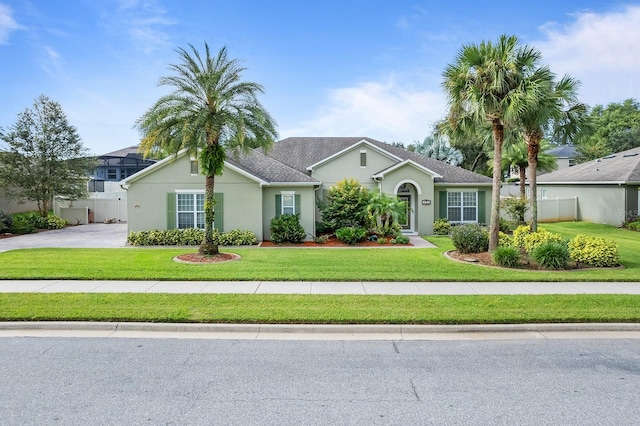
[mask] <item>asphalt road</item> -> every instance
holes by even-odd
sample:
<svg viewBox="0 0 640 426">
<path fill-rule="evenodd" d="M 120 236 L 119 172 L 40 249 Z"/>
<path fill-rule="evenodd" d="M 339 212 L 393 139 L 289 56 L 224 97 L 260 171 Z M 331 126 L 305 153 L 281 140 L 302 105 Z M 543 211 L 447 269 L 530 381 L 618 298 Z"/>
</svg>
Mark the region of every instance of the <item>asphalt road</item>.
<svg viewBox="0 0 640 426">
<path fill-rule="evenodd" d="M 0 349 L 0 425 L 262 425 L 415 425 L 420 424 L 477 425 L 633 425 L 640 419 L 640 340 L 408 341 L 271 341 L 61 338 L 1 338 Z"/>
</svg>

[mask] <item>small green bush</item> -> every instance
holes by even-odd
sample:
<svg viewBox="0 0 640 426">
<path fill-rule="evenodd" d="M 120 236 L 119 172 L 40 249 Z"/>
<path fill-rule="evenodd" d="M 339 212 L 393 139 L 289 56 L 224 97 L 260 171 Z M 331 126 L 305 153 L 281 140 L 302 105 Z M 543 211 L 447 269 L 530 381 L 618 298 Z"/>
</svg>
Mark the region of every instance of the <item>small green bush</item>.
<svg viewBox="0 0 640 426">
<path fill-rule="evenodd" d="M 47 223 L 47 229 L 61 229 L 65 227 L 67 223 L 65 220 L 54 214 L 49 214 L 47 218 L 46 217 Z"/>
<path fill-rule="evenodd" d="M 338 239 L 343 242 L 351 245 L 356 244 L 363 240 L 366 236 L 366 230 L 362 228 L 358 227 L 344 227 L 337 230 L 335 234 Z"/>
<path fill-rule="evenodd" d="M 524 237 L 532 232 L 528 225 L 521 225 L 516 228 L 513 232 L 513 244 L 517 247 L 524 249 Z"/>
<path fill-rule="evenodd" d="M 387 243 L 387 239 L 383 237 L 384 238 L 380 238 L 377 240 L 379 244 L 383 245 Z"/>
<path fill-rule="evenodd" d="M 629 222 L 626 226 L 626 228 L 633 231 L 640 232 L 640 220 L 635 220 L 637 221 Z"/>
<path fill-rule="evenodd" d="M 249 245 L 253 245 L 257 243 L 257 240 L 255 235 L 252 231 L 235 229 L 236 230 L 231 230 L 220 235 L 220 245 L 230 246 Z"/>
<path fill-rule="evenodd" d="M 447 219 L 445 218 L 438 218 L 434 223 L 433 227 L 433 231 L 435 235 L 449 235 L 451 229 L 451 225 Z"/>
<path fill-rule="evenodd" d="M 306 238 L 306 233 L 299 221 L 299 215 L 284 214 L 271 220 L 270 228 L 271 234 L 271 241 L 278 244 L 283 243 L 300 243 Z"/>
<path fill-rule="evenodd" d="M 13 218 L 11 214 L 7 213 L 2 210 L 0 210 L 0 233 L 8 232 L 12 229 Z"/>
<path fill-rule="evenodd" d="M 532 253 L 538 246 L 548 242 L 555 242 L 562 243 L 563 241 L 562 237 L 558 234 L 547 231 L 539 227 L 538 232 L 530 233 L 524 236 L 523 240 L 524 248 L 527 253 Z"/>
<path fill-rule="evenodd" d="M 526 197 L 512 196 L 501 199 L 501 207 L 517 226 L 525 223 L 524 219 L 529 206 Z"/>
<path fill-rule="evenodd" d="M 313 238 L 314 242 L 318 244 L 324 244 L 328 241 L 330 236 L 326 234 L 322 234 L 324 235 L 320 235 Z"/>
<path fill-rule="evenodd" d="M 406 236 L 401 234 L 402 235 L 399 235 L 395 238 L 391 240 L 391 243 L 394 244 L 409 244 L 410 240 L 409 237 Z"/>
<path fill-rule="evenodd" d="M 520 258 L 520 252 L 518 248 L 511 246 L 498 246 L 492 255 L 493 261 L 496 265 L 503 267 L 511 268 L 515 268 L 519 264 Z"/>
<path fill-rule="evenodd" d="M 402 229 L 400 225 L 396 221 L 390 225 L 380 226 L 376 226 L 373 232 L 380 237 L 394 237 L 400 234 Z"/>
<path fill-rule="evenodd" d="M 489 238 L 488 232 L 484 231 L 478 224 L 464 224 L 462 225 L 453 227 L 451 231 L 451 238 L 454 245 L 460 253 L 474 253 L 483 252 L 488 250 Z"/>
<path fill-rule="evenodd" d="M 538 264 L 546 269 L 558 270 L 566 268 L 570 258 L 569 250 L 566 243 L 548 240 L 538 245 L 532 250 L 531 255 L 532 259 Z"/>
<path fill-rule="evenodd" d="M 568 246 L 571 259 L 586 264 L 597 267 L 609 267 L 616 266 L 619 262 L 618 246 L 616 242 L 599 237 L 590 236 L 578 234 L 569 242 Z"/>
<path fill-rule="evenodd" d="M 28 234 L 35 233 L 37 229 L 33 222 L 30 218 L 26 216 L 21 214 L 22 215 L 14 215 L 12 224 L 11 228 L 11 232 L 15 234 Z"/>
<path fill-rule="evenodd" d="M 27 220 L 32 223 L 35 228 L 40 229 L 48 229 L 47 217 L 41 216 L 40 212 L 32 211 L 31 212 L 21 213 L 18 215 L 23 217 Z"/>
<path fill-rule="evenodd" d="M 511 231 L 511 227 L 509 222 L 506 220 L 502 218 L 500 218 L 499 227 L 499 232 L 507 233 Z"/>
</svg>

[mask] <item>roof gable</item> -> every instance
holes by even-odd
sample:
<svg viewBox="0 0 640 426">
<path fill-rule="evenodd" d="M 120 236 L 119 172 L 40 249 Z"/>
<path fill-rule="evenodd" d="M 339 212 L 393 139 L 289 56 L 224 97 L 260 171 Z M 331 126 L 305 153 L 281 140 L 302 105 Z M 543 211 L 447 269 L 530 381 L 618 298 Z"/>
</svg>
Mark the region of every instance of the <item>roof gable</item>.
<svg viewBox="0 0 640 426">
<path fill-rule="evenodd" d="M 393 160 L 398 162 L 402 161 L 402 159 L 375 145 L 365 139 L 363 139 L 358 142 L 339 151 L 315 163 L 308 166 L 305 170 L 312 172 L 315 168 L 332 161 L 348 152 L 360 148 L 365 147 L 370 148 L 374 150 L 380 154 Z"/>
<path fill-rule="evenodd" d="M 377 173 L 372 176 L 374 178 L 384 178 L 385 174 L 393 173 L 392 172 L 408 165 L 412 166 L 421 171 L 428 174 L 434 178 L 442 178 L 442 176 L 435 172 L 409 159 L 397 163 L 390 167 Z"/>
</svg>

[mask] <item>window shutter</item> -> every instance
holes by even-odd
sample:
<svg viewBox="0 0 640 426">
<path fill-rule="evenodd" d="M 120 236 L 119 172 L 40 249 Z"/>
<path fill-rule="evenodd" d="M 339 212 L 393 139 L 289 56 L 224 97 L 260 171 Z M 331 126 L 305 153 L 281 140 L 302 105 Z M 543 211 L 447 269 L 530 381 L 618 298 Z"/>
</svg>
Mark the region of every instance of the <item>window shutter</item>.
<svg viewBox="0 0 640 426">
<path fill-rule="evenodd" d="M 445 191 L 440 191 L 439 194 L 439 218 L 442 218 L 447 219 L 447 192 Z"/>
<path fill-rule="evenodd" d="M 477 193 L 478 201 L 477 199 L 478 211 L 478 221 L 481 225 L 486 223 L 486 191 L 478 191 Z"/>
<path fill-rule="evenodd" d="M 279 193 L 277 196 L 276 194 L 276 208 L 275 217 L 279 217 L 281 215 L 282 209 L 282 197 Z"/>
<path fill-rule="evenodd" d="M 176 193 L 167 193 L 167 230 L 176 229 Z"/>
<path fill-rule="evenodd" d="M 214 197 L 216 201 L 214 208 L 214 228 L 220 231 L 220 232 L 224 232 L 224 212 L 223 193 L 214 193 Z"/>
<path fill-rule="evenodd" d="M 296 214 L 300 215 L 301 211 L 301 195 L 297 194 L 294 197 L 294 202 L 295 210 Z"/>
</svg>

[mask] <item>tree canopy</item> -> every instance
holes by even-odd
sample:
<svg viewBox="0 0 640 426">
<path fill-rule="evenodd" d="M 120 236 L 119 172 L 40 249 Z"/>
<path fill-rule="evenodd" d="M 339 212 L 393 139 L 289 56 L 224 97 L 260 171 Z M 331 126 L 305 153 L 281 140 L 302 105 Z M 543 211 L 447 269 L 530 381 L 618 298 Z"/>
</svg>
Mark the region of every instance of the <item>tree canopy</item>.
<svg viewBox="0 0 640 426">
<path fill-rule="evenodd" d="M 184 149 L 199 159 L 201 173 L 205 176 L 204 215 L 204 238 L 199 250 L 202 255 L 218 255 L 218 248 L 213 239 L 214 210 L 215 202 L 214 194 L 215 176 L 221 176 L 228 151 L 233 156 L 260 146 L 268 150 L 277 138 L 276 123 L 258 100 L 258 95 L 264 93 L 263 87 L 257 83 L 242 81 L 242 74 L 245 70 L 237 59 L 230 59 L 224 46 L 215 56 L 211 54 L 209 47 L 205 42 L 204 56 L 191 44 L 188 50 L 180 48 L 176 51 L 182 63 L 169 66 L 173 74 L 160 79 L 159 85 L 173 88 L 173 92 L 160 98 L 136 123 L 136 127 L 142 134 L 141 150 L 147 155 L 157 148 L 171 154 L 176 154 Z"/>
<path fill-rule="evenodd" d="M 53 198 L 75 200 L 86 196 L 88 178 L 97 166 L 97 162 L 83 145 L 75 127 L 70 124 L 60 104 L 41 94 L 34 102 L 33 106 L 18 114 L 17 121 L 9 127 L 7 132 L 0 132 L 0 138 L 6 145 L 0 164 L 0 187 L 5 196 L 19 202 L 31 201 L 36 202 L 41 215 L 46 216 Z"/>
</svg>

